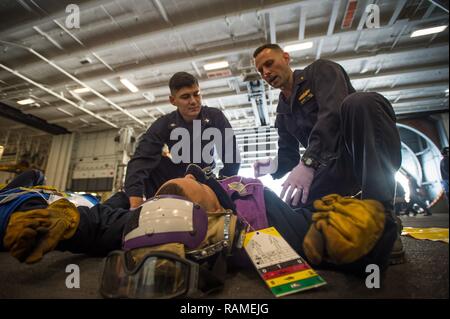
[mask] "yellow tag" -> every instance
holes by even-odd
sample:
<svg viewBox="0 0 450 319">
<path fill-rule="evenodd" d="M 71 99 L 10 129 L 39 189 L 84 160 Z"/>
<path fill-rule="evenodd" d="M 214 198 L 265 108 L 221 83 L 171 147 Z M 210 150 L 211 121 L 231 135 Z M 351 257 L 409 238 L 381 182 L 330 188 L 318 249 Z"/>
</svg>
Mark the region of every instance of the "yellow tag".
<svg viewBox="0 0 450 319">
<path fill-rule="evenodd" d="M 267 228 L 252 232 L 246 234 L 243 246 L 259 274 L 273 294 L 278 297 L 321 286 L 326 284 L 325 280 L 321 277 L 299 256 L 274 227 Z"/>
<path fill-rule="evenodd" d="M 289 260 L 298 259 L 298 255 L 274 227 L 268 227 L 270 228 L 263 229 L 250 233 L 248 233 L 244 241 L 244 247 L 250 258 L 254 263 L 257 268 L 262 268 L 270 265 L 282 263 Z"/>
</svg>

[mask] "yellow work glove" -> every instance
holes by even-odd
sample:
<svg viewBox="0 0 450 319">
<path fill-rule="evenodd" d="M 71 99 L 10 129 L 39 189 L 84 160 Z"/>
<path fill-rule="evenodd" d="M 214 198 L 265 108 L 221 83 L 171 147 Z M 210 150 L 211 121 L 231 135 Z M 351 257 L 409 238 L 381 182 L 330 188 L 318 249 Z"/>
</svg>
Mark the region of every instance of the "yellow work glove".
<svg viewBox="0 0 450 319">
<path fill-rule="evenodd" d="M 313 222 L 304 240 L 303 247 L 308 260 L 313 264 L 319 264 L 324 261 L 339 265 L 353 262 L 370 252 L 382 234 L 384 229 L 385 217 L 384 207 L 380 202 L 373 200 L 360 200 L 348 197 L 342 197 L 336 194 L 332 194 L 324 197 L 320 200 L 314 201 L 314 206 L 317 211 L 312 215 Z"/>
<path fill-rule="evenodd" d="M 22 212 L 19 211 L 12 214 L 8 223 L 3 242 L 5 248 L 10 251 L 11 255 L 21 261 L 29 264 L 34 263 L 42 259 L 43 255 L 56 247 L 59 241 L 71 238 L 76 233 L 80 218 L 79 213 L 76 207 L 66 199 L 61 199 L 54 202 L 44 209 L 39 209 Z"/>
</svg>

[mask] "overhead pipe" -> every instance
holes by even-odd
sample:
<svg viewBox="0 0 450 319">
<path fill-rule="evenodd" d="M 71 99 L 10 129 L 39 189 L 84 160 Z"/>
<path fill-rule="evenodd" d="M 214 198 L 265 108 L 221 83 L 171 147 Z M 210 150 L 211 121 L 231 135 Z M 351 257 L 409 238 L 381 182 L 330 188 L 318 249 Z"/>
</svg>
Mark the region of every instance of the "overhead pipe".
<svg viewBox="0 0 450 319">
<path fill-rule="evenodd" d="M 106 102 L 121 112 L 125 114 L 134 120 L 142 126 L 146 126 L 144 122 L 140 120 L 130 113 L 115 103 L 110 100 L 94 89 L 78 79 L 63 69 L 34 50 L 28 47 L 6 41 L 0 40 L 0 42 L 22 48 L 30 52 L 53 67 L 79 84 L 88 89 L 93 93 Z"/>
<path fill-rule="evenodd" d="M 115 41 L 107 41 L 92 48 L 88 49 L 82 47 L 72 50 L 70 56 L 81 56 L 89 54 L 92 51 L 100 51 L 127 45 L 132 41 L 137 43 L 155 36 L 159 37 L 174 32 L 181 32 L 193 27 L 196 27 L 200 24 L 208 25 L 212 22 L 222 19 L 225 17 L 237 17 L 255 12 L 259 14 L 276 10 L 290 10 L 293 8 L 310 4 L 311 5 L 317 5 L 317 0 L 297 1 L 288 0 L 283 2 L 275 3 L 263 4 L 242 10 L 237 10 L 230 12 L 222 12 L 214 16 L 208 16 L 201 20 L 193 20 L 175 25 L 168 24 L 168 26 L 161 29 L 155 29 L 150 31 L 146 28 L 141 28 L 142 32 L 128 37 L 119 39 Z M 67 58 L 67 55 L 59 55 L 54 57 L 55 62 L 59 62 Z M 35 66 L 35 63 L 28 63 L 22 66 L 26 68 Z M 12 33 L 5 34 L 1 31 L 0 35 L 0 39 L 2 35 L 8 35 Z M 53 16 L 49 22 L 55 19 Z M 109 1 L 102 0 L 101 3 Z M 82 6 L 80 12 L 84 9 Z"/>
<path fill-rule="evenodd" d="M 358 56 L 342 56 L 332 60 L 337 63 L 345 63 L 354 59 L 361 60 L 367 60 L 372 58 L 385 59 L 390 60 L 392 55 L 407 53 L 416 55 L 420 55 L 422 50 L 427 50 L 427 48 L 423 48 L 415 49 L 408 48 L 406 49 L 400 49 L 393 51 L 379 52 L 375 55 L 376 54 L 366 54 Z M 166 90 L 168 93 L 167 83 L 158 83 L 149 85 L 142 87 L 141 85 L 142 90 L 154 90 L 152 91 Z M 200 87 L 204 86 L 210 82 L 219 80 L 219 79 L 206 79 L 198 78 Z M 309 60 L 304 60 L 302 64 L 291 66 L 295 69 L 298 68 L 302 68 L 308 63 L 313 62 Z M 448 44 L 443 45 L 439 45 L 431 47 L 436 50 L 443 50 L 448 49 Z M 236 73 L 229 77 L 219 78 L 224 81 L 234 79 L 241 75 Z M 132 94 L 113 94 L 109 97 L 113 98 L 117 96 L 125 97 Z M 13 96 L 7 96 L 10 98 L 20 94 L 26 94 L 20 92 L 27 92 L 22 90 Z M 38 112 L 44 111 L 48 107 L 43 107 L 38 110 Z M 353 81 L 355 79 L 351 76 Z M 127 103 L 124 101 L 120 103 Z"/>
<path fill-rule="evenodd" d="M 38 83 L 30 79 L 18 72 L 9 68 L 1 63 L 0 62 L 0 67 L 9 72 L 19 77 L 37 87 L 58 98 L 62 100 L 80 110 L 90 115 L 111 126 L 115 128 L 118 128 L 118 126 L 114 124 L 100 116 L 85 108 L 77 104 L 61 95 L 58 94 Z"/>
<path fill-rule="evenodd" d="M 200 54 L 184 57 L 174 60 L 164 61 L 156 64 L 142 63 L 133 65 L 120 69 L 116 69 L 116 73 L 112 74 L 109 72 L 100 72 L 83 80 L 86 82 L 91 82 L 114 78 L 121 76 L 125 77 L 131 73 L 138 71 L 141 72 L 151 69 L 153 70 L 167 67 L 175 63 L 179 64 L 184 63 L 191 64 L 193 60 L 194 62 L 208 60 L 222 57 L 227 55 L 252 52 L 257 46 L 262 44 L 259 40 L 255 40 L 251 45 L 249 41 L 244 45 L 239 47 Z M 411 27 L 416 25 L 440 21 L 444 18 L 442 17 L 433 17 L 425 20 L 409 21 L 407 25 Z M 311 36 L 304 40 L 317 42 L 321 39 L 328 39 L 327 35 L 319 34 Z M 332 36 L 340 37 L 359 33 L 361 31 L 350 31 L 335 33 Z M 282 46 L 298 42 L 297 37 L 278 43 Z M 358 56 L 348 57 L 351 58 L 361 58 Z M 374 54 L 368 54 L 367 57 L 374 56 Z M 67 83 L 57 83 L 63 85 Z M 394 26 L 385 26 L 390 28 Z M 91 50 L 97 50 L 95 47 Z M 404 50 L 401 48 L 400 52 Z"/>
</svg>

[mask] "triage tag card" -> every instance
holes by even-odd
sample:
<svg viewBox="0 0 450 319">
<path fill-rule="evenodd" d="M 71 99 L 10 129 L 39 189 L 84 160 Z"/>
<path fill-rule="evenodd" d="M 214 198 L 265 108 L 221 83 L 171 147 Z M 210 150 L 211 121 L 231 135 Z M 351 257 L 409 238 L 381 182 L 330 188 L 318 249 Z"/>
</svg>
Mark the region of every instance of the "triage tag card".
<svg viewBox="0 0 450 319">
<path fill-rule="evenodd" d="M 325 285 L 326 283 L 293 249 L 279 233 L 274 227 L 267 228 L 252 232 L 246 234 L 243 246 L 256 268 L 260 275 L 274 295 L 278 297 Z"/>
</svg>

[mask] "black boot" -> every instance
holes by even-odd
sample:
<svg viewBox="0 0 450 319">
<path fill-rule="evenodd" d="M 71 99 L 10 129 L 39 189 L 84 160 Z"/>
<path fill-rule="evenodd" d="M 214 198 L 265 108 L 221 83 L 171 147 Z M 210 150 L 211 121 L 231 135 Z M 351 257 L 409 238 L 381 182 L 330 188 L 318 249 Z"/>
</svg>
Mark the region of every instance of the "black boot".
<svg viewBox="0 0 450 319">
<path fill-rule="evenodd" d="M 389 262 L 390 265 L 402 264 L 406 262 L 405 254 L 405 250 L 402 242 L 401 235 L 403 227 L 402 222 L 402 220 L 396 215 L 394 211 L 385 205 L 387 214 L 391 214 L 396 223 L 397 227 L 397 236 L 398 234 L 396 241 L 395 241 L 390 255 Z"/>
</svg>

